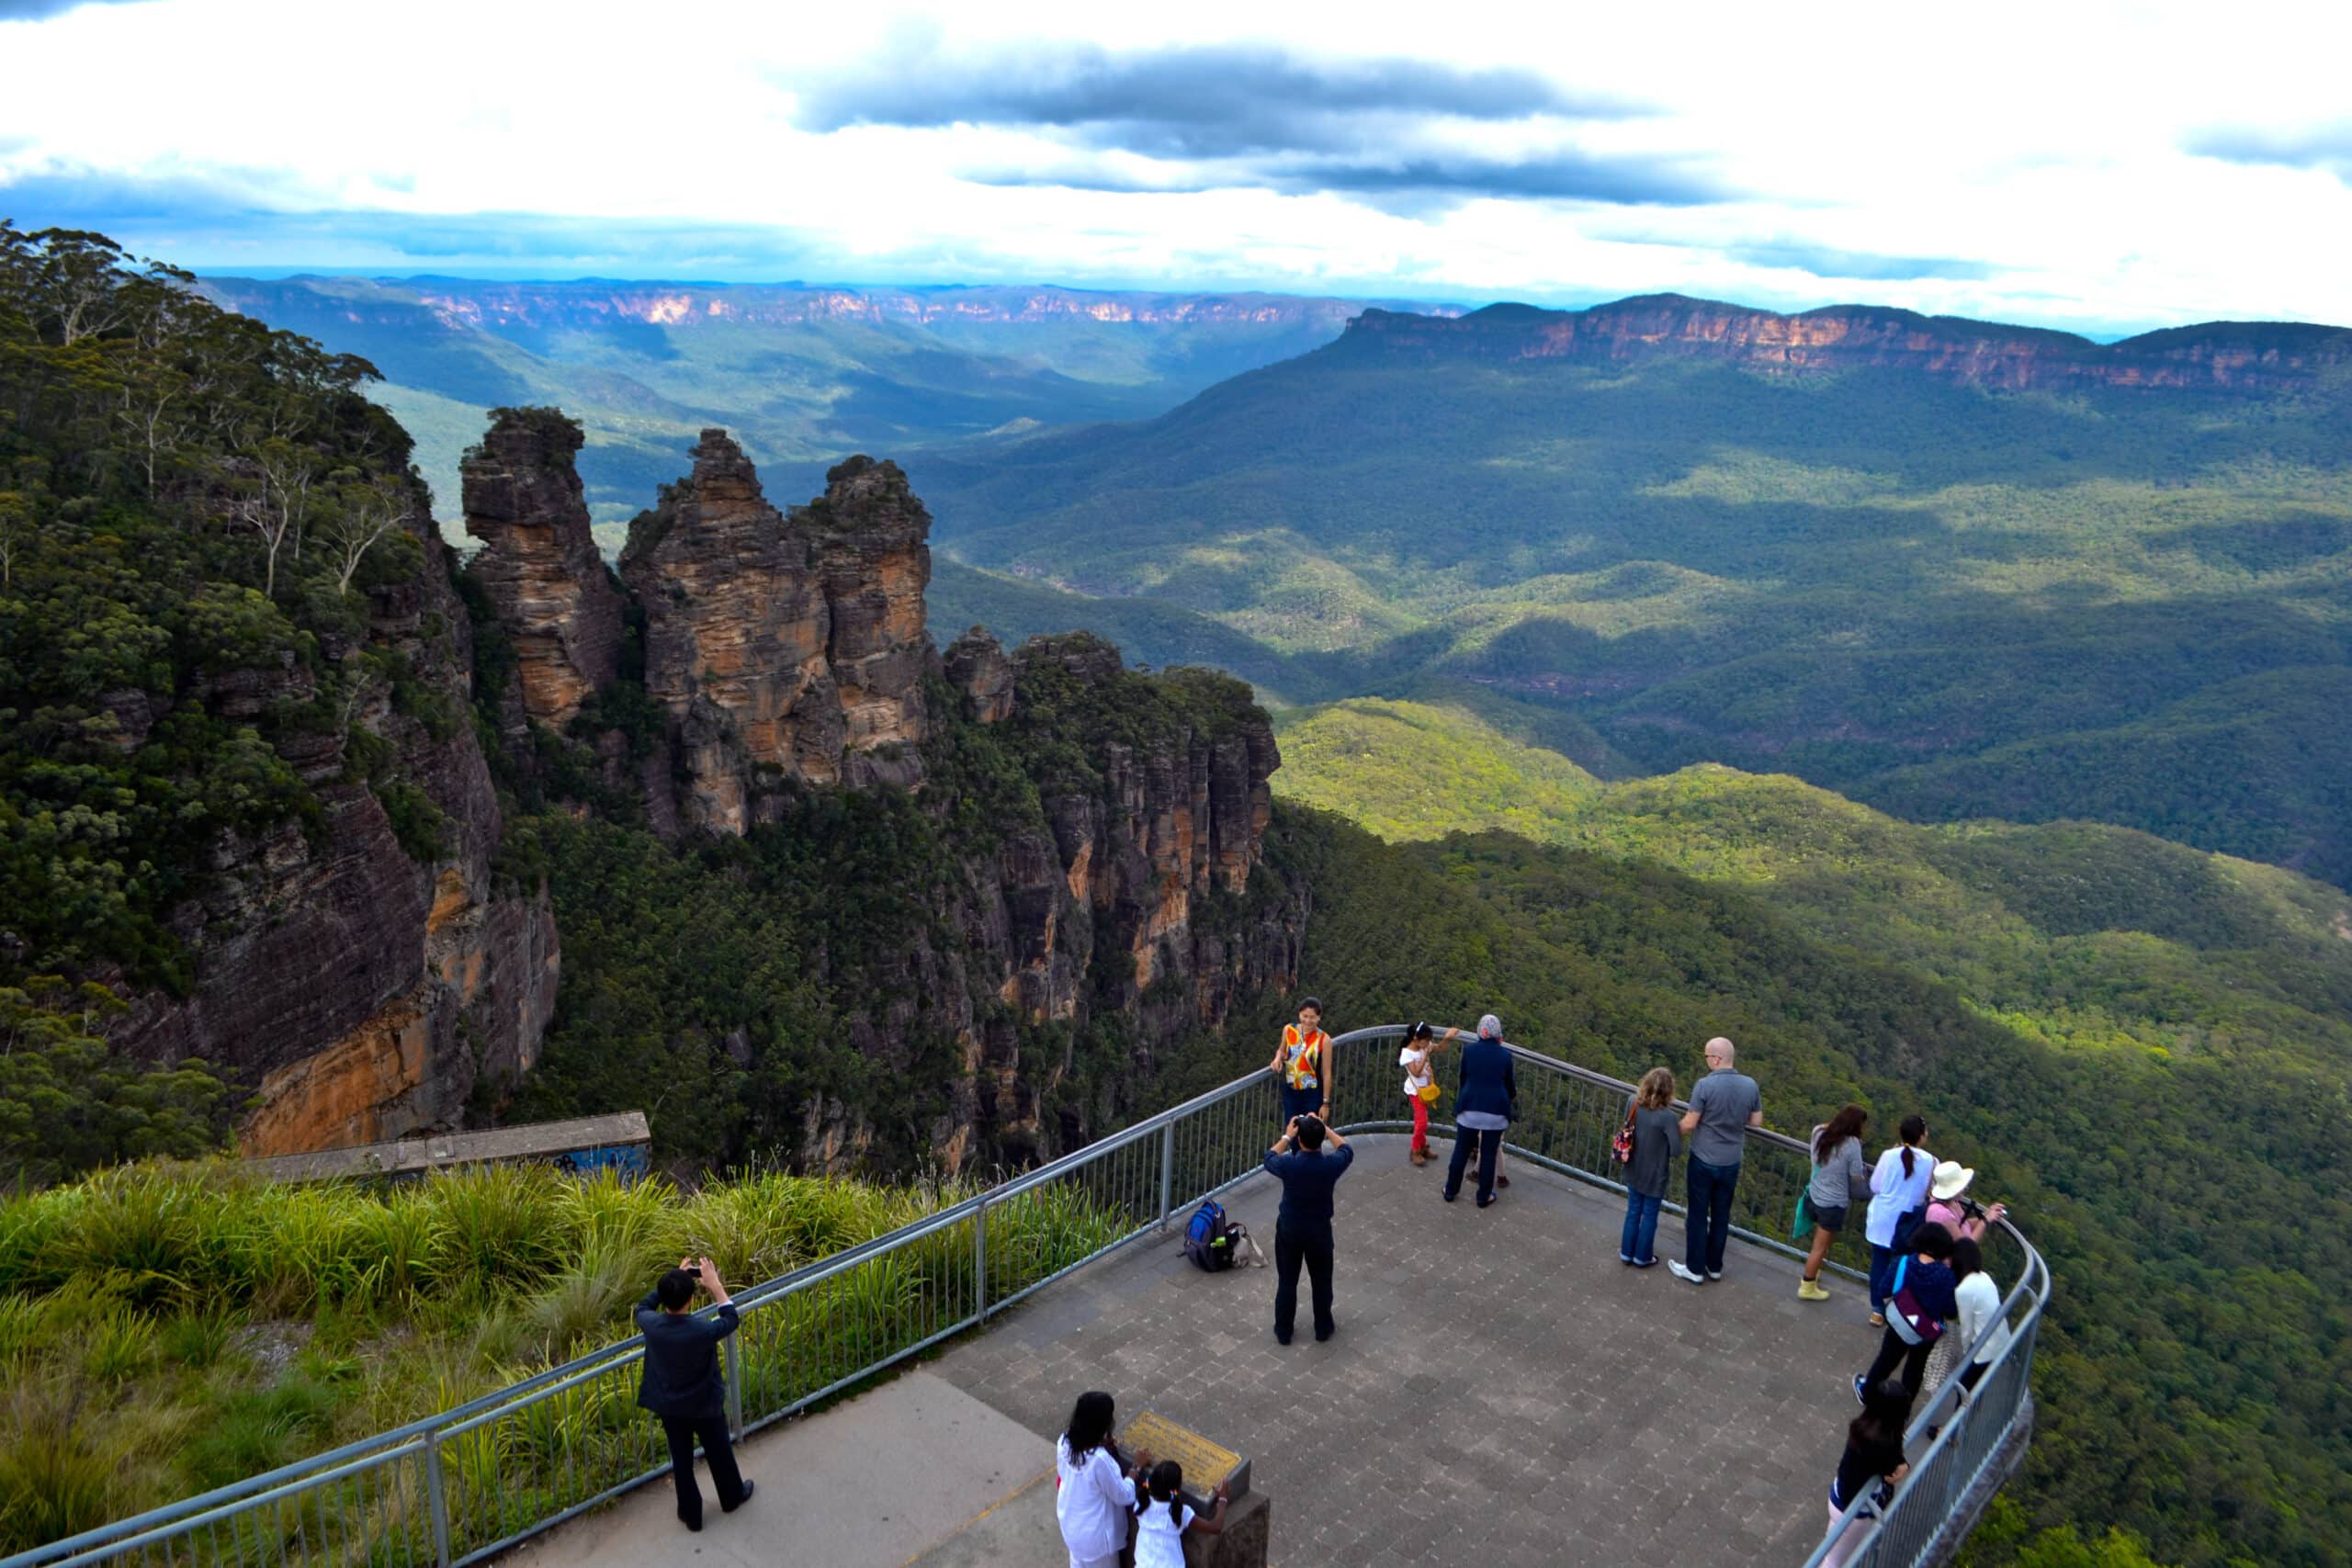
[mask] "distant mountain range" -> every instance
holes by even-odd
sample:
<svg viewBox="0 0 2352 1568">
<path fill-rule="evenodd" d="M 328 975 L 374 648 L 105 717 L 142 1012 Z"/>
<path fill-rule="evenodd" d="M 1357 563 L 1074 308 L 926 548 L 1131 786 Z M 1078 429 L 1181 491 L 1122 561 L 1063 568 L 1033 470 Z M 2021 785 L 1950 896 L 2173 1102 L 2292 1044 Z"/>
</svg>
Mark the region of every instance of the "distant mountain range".
<svg viewBox="0 0 2352 1568">
<path fill-rule="evenodd" d="M 1046 287 L 870 288 L 802 285 L 713 285 L 598 281 L 505 283 L 456 278 L 217 277 L 202 282 L 215 301 L 373 361 L 387 379 L 372 390 L 418 438 L 418 458 L 453 538 L 458 458 L 495 405 L 559 404 L 583 423 L 589 440 L 580 466 L 608 549 L 618 547 L 618 525 L 680 469 L 680 457 L 705 425 L 728 426 L 786 496 L 822 490 L 824 468 L 853 452 L 896 453 L 995 431 L 1149 417 L 1237 373 L 1309 351 L 1336 338 L 1363 301 L 1265 294 L 1104 293 Z"/>
<path fill-rule="evenodd" d="M 973 606 L 1010 631 L 1051 629 L 1057 618 L 1113 620 L 1140 658 L 1182 657 L 1238 635 L 1251 646 L 1220 656 L 1275 697 L 1302 702 L 1474 682 L 1548 705 L 1581 739 L 1563 748 L 1590 767 L 1650 773 L 1707 760 L 1799 776 L 1906 817 L 2093 818 L 2352 883 L 2352 332 L 2315 325 L 2212 323 L 2102 344 L 2064 334 L 1849 306 L 1795 316 L 1656 296 L 1571 313 L 1500 306 L 1439 321 L 1367 311 L 1328 348 L 1235 378 L 1154 421 L 995 439 L 910 460 L 947 550 L 978 574 L 942 578 L 942 623 Z M 1097 616 L 1069 594 L 1116 602 Z"/>
</svg>

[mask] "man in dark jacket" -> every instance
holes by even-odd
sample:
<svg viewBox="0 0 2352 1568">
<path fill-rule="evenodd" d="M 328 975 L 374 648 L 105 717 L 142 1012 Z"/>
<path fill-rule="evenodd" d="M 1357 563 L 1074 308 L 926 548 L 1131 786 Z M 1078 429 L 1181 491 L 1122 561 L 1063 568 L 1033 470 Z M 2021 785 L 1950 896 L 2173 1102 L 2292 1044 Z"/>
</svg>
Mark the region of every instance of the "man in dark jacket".
<svg viewBox="0 0 2352 1568">
<path fill-rule="evenodd" d="M 1496 1164 L 1503 1134 L 1515 1116 L 1516 1082 L 1512 1056 L 1502 1040 L 1498 1018 L 1490 1013 L 1481 1017 L 1478 1039 L 1464 1049 L 1455 1113 L 1456 1132 L 1443 1197 L 1449 1203 L 1457 1198 L 1474 1140 L 1478 1151 L 1476 1206 L 1487 1207 L 1495 1201 Z"/>
<path fill-rule="evenodd" d="M 752 1495 L 754 1483 L 742 1480 L 732 1455 L 718 1345 L 739 1327 L 739 1315 L 712 1260 L 688 1258 L 664 1275 L 635 1309 L 635 1323 L 646 1340 L 638 1404 L 662 1418 L 673 1461 L 678 1517 L 691 1531 L 702 1529 L 703 1500 L 694 1475 L 694 1449 L 699 1438 L 724 1511 L 732 1512 Z M 692 1301 L 698 1289 L 706 1290 L 718 1309 L 712 1319 L 694 1316 Z"/>
<path fill-rule="evenodd" d="M 1332 1314 L 1333 1189 L 1352 1162 L 1353 1151 L 1340 1134 L 1313 1115 L 1294 1116 L 1263 1161 L 1263 1168 L 1282 1181 L 1283 1192 L 1276 1230 L 1275 1337 L 1285 1346 L 1293 1339 L 1299 1271 L 1303 1263 L 1310 1277 L 1316 1340 L 1329 1340 L 1336 1327 Z"/>
</svg>

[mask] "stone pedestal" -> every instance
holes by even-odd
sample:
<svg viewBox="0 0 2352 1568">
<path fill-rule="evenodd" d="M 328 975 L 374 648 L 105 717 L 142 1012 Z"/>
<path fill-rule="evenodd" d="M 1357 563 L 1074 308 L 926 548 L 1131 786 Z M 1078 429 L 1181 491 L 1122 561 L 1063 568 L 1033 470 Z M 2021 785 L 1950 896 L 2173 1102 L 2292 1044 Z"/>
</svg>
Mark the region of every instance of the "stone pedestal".
<svg viewBox="0 0 2352 1568">
<path fill-rule="evenodd" d="M 1189 1531 L 1184 1540 L 1186 1568 L 1266 1568 L 1270 1529 L 1270 1501 L 1264 1494 L 1252 1494 L 1229 1499 L 1223 1532 L 1212 1536 Z"/>
<path fill-rule="evenodd" d="M 1213 1494 L 1221 1483 L 1229 1489 L 1224 1529 L 1216 1536 L 1189 1531 L 1184 1538 L 1186 1568 L 1266 1568 L 1270 1526 L 1270 1500 L 1252 1491 L 1250 1460 L 1148 1410 L 1131 1418 L 1116 1436 L 1120 1450 L 1130 1456 L 1148 1450 L 1156 1461 L 1173 1459 L 1183 1468 L 1181 1495 L 1185 1504 L 1203 1514 L 1214 1513 Z"/>
</svg>

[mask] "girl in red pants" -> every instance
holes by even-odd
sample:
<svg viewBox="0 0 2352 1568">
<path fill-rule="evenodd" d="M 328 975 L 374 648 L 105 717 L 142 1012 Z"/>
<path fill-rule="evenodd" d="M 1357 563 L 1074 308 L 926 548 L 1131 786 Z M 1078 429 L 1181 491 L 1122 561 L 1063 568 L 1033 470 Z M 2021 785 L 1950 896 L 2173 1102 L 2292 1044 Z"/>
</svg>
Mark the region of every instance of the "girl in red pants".
<svg viewBox="0 0 2352 1568">
<path fill-rule="evenodd" d="M 1417 1021 L 1408 1032 L 1399 1058 L 1399 1066 L 1405 1068 L 1404 1093 L 1412 1106 L 1414 1129 L 1408 1157 L 1416 1167 L 1427 1164 L 1431 1157 L 1427 1142 L 1430 1098 L 1422 1091 L 1434 1084 L 1430 1062 L 1432 1055 L 1455 1038 L 1458 1031 L 1449 1027 L 1442 1038 L 1434 1038 L 1433 1027 L 1425 1021 Z"/>
</svg>

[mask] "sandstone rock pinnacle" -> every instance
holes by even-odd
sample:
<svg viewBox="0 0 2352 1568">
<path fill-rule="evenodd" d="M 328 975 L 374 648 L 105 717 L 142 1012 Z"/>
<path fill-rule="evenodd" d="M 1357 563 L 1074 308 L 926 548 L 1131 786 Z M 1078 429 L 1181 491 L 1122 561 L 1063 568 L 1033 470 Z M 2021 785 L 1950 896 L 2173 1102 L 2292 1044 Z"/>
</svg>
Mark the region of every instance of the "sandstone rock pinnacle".
<svg viewBox="0 0 2352 1568">
<path fill-rule="evenodd" d="M 469 569 L 487 594 L 515 650 L 523 709 L 529 718 L 561 730 L 587 699 L 617 676 L 624 607 L 594 544 L 575 458 L 583 440 L 580 426 L 553 409 L 505 409 L 462 466 L 464 525 L 484 547 Z"/>
<path fill-rule="evenodd" d="M 928 517 L 895 465 L 857 458 L 834 469 L 827 495 L 786 515 L 764 499 L 753 465 L 724 430 L 707 429 L 693 452 L 694 469 L 633 524 L 621 573 L 645 613 L 646 691 L 668 709 L 684 824 L 736 833 L 775 814 L 779 784 L 916 784 L 922 773 L 914 748 L 925 735 L 922 687 L 926 647 L 922 594 L 929 578 Z"/>
</svg>

